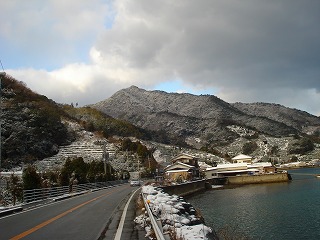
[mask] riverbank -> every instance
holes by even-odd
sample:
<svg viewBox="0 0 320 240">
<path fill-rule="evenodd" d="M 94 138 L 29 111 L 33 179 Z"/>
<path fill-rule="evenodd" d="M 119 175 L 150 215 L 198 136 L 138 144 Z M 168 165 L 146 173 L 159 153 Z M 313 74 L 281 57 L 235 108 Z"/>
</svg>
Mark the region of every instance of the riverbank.
<svg viewBox="0 0 320 240">
<path fill-rule="evenodd" d="M 187 223 L 194 225 L 190 219 L 194 219 L 195 220 L 193 216 L 196 212 L 195 208 L 185 202 L 182 196 L 187 196 L 189 197 L 206 194 L 205 190 L 208 190 L 208 183 L 212 189 L 212 186 L 210 180 L 206 179 L 196 181 L 183 183 L 169 186 L 153 187 L 155 186 L 143 186 L 142 193 L 147 195 L 148 200 L 154 216 L 158 218 L 162 223 L 162 228 L 166 234 L 177 234 L 184 237 L 184 239 L 198 239 L 195 237 L 198 233 L 198 227 L 192 229 Z M 286 171 L 281 173 L 273 174 L 247 175 L 226 177 L 225 185 L 221 186 L 227 189 L 231 187 L 231 186 L 244 185 L 255 183 L 255 185 L 273 182 L 289 182 L 289 175 Z M 231 229 L 226 228 L 219 232 L 220 235 L 232 234 Z M 200 209 L 197 214 L 199 218 L 204 222 L 207 217 L 201 215 L 202 210 Z M 205 239 L 214 239 L 212 236 L 216 237 L 216 233 L 211 226 L 211 238 L 206 237 Z M 143 222 L 145 217 L 146 216 L 138 216 L 136 222 Z M 186 230 L 184 226 L 189 226 L 187 229 L 192 230 L 191 233 L 182 233 Z M 146 231 L 150 231 L 150 228 L 146 228 Z M 241 234 L 240 232 L 236 234 Z"/>
<path fill-rule="evenodd" d="M 287 182 L 291 180 L 291 177 L 286 170 L 282 172 L 265 174 L 245 175 L 241 175 L 224 177 L 208 179 L 204 179 L 188 182 L 177 184 L 166 186 L 159 186 L 167 193 L 172 195 L 185 196 L 192 194 L 212 188 L 212 185 L 236 185 L 257 184 L 270 183 L 283 182 Z"/>
<path fill-rule="evenodd" d="M 163 234 L 168 236 L 171 239 L 175 239 L 194 240 L 201 239 L 210 240 L 217 239 L 215 233 L 212 228 L 209 227 L 204 224 L 204 220 L 200 213 L 189 203 L 186 202 L 183 197 L 166 193 L 160 188 L 149 185 L 147 186 L 143 186 L 141 192 L 144 198 L 146 198 L 147 203 L 153 215 L 160 224 Z M 144 213 L 136 218 L 135 223 L 143 225 L 147 221 L 148 218 Z M 150 226 L 144 226 L 149 238 L 151 235 Z"/>
</svg>

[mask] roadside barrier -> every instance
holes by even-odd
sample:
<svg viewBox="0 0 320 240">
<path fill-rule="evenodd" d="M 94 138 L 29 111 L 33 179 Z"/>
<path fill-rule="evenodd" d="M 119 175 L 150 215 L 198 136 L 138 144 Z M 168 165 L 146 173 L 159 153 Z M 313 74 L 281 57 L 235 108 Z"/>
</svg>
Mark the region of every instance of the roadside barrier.
<svg viewBox="0 0 320 240">
<path fill-rule="evenodd" d="M 163 233 L 161 220 L 159 219 L 155 219 L 155 217 L 152 212 L 147 201 L 145 197 L 145 194 L 141 193 L 142 195 L 143 201 L 148 214 L 154 231 L 156 236 L 157 240 L 170 240 L 170 237 L 168 235 L 164 235 Z"/>
<path fill-rule="evenodd" d="M 70 186 L 55 187 L 49 188 L 34 189 L 28 190 L 23 190 L 23 202 L 24 204 L 29 203 L 47 200 L 51 200 L 49 199 L 55 200 L 55 198 L 59 198 L 60 199 L 65 198 L 79 194 L 88 191 L 93 191 L 98 190 L 103 188 L 107 188 L 111 187 L 128 182 L 127 180 L 114 180 L 116 181 L 100 182 L 94 183 L 78 184 Z"/>
<path fill-rule="evenodd" d="M 0 217 L 1 217 L 14 213 L 22 211 L 24 209 L 20 206 L 16 207 L 11 207 L 0 211 Z"/>
</svg>

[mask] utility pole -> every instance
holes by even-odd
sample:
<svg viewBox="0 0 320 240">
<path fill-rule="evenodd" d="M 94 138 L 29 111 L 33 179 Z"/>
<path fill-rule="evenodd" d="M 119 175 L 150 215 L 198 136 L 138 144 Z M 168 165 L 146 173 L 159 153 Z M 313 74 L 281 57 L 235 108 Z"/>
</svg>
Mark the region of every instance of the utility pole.
<svg viewBox="0 0 320 240">
<path fill-rule="evenodd" d="M 2 113 L 2 78 L 5 77 L 6 73 L 4 71 L 1 60 L 0 59 L 1 66 L 3 71 L 1 72 L 0 73 L 0 174 L 1 176 L 1 171 L 2 167 L 1 162 L 2 158 L 1 160 L 2 150 L 1 152 L 2 148 L 2 140 L 1 142 L 2 134 L 1 136 L 2 128 L 2 118 L 3 120 Z"/>
<path fill-rule="evenodd" d="M 106 143 L 104 143 L 103 150 L 103 155 L 104 169 L 105 177 L 107 173 L 107 162 L 109 158 L 109 154 L 106 150 Z M 110 176 L 111 174 L 111 166 L 110 168 Z"/>
</svg>

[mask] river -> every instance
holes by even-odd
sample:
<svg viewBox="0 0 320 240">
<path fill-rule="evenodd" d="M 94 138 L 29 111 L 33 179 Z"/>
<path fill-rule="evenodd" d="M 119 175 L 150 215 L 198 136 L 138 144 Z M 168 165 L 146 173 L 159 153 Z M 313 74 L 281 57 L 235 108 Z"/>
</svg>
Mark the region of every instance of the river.
<svg viewBox="0 0 320 240">
<path fill-rule="evenodd" d="M 293 239 L 320 240 L 320 179 L 310 175 L 302 175 L 305 174 L 320 174 L 320 168 L 302 168 L 288 171 L 292 174 L 292 181 L 284 183 L 261 184 L 249 185 L 228 189 L 215 189 L 191 196 L 187 200 L 196 208 L 200 209 L 207 225 L 218 231 L 227 227 L 245 235 L 251 239 L 271 240 L 289 240 Z"/>
</svg>

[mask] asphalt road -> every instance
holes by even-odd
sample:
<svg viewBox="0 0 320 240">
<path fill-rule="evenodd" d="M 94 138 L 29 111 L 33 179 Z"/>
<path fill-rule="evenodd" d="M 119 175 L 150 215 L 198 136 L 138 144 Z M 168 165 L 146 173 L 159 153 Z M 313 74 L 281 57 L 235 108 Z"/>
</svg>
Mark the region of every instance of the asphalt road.
<svg viewBox="0 0 320 240">
<path fill-rule="evenodd" d="M 75 239 L 79 240 L 84 239 L 102 239 L 108 236 L 112 239 L 113 232 L 107 230 L 113 225 L 116 230 L 119 219 L 115 217 L 120 215 L 119 211 L 126 202 L 133 191 L 137 189 L 129 186 L 129 184 L 123 185 L 94 192 L 85 194 L 65 200 L 53 203 L 12 215 L 0 218 L 0 239 L 53 239 L 66 240 Z"/>
</svg>

